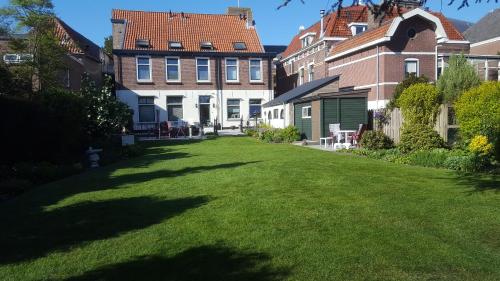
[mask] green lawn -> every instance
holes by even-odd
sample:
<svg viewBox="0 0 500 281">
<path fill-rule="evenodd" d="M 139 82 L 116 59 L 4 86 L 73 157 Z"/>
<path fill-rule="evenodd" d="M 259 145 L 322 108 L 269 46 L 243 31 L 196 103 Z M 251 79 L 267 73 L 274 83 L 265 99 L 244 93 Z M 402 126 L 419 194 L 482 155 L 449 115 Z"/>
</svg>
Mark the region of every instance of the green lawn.
<svg viewBox="0 0 500 281">
<path fill-rule="evenodd" d="M 233 137 L 189 143 L 165 143 L 152 145 L 145 156 L 89 172 L 38 188 L 18 198 L 0 204 L 0 280 L 113 280 L 240 281 L 305 280 L 500 280 L 500 180 L 486 177 L 459 177 L 451 171 L 399 165 L 347 155 L 342 155 L 288 145 L 263 144 L 253 139 Z"/>
</svg>

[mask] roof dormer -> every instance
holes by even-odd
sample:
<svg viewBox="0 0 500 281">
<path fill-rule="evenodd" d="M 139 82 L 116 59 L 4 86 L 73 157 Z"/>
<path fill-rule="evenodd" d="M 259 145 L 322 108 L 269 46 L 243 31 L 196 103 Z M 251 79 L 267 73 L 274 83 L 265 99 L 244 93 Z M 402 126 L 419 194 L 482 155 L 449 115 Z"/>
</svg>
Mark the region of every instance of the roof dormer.
<svg viewBox="0 0 500 281">
<path fill-rule="evenodd" d="M 302 48 L 304 48 L 310 46 L 314 40 L 316 33 L 314 32 L 308 32 L 299 37 L 300 41 L 301 39 Z"/>
<path fill-rule="evenodd" d="M 348 26 L 350 29 L 353 36 L 357 35 L 361 33 L 362 33 L 367 30 L 368 26 L 368 24 L 367 23 L 359 22 L 353 22 L 349 24 L 348 25 Z"/>
</svg>

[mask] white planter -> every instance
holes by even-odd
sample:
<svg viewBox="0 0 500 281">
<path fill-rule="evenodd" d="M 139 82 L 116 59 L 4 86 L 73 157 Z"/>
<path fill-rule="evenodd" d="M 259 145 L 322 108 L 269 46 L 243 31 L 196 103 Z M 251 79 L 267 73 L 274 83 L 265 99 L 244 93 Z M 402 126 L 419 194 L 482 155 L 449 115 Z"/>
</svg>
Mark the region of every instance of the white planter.
<svg viewBox="0 0 500 281">
<path fill-rule="evenodd" d="M 122 146 L 127 146 L 136 144 L 135 143 L 135 136 L 133 135 L 122 135 Z"/>
</svg>

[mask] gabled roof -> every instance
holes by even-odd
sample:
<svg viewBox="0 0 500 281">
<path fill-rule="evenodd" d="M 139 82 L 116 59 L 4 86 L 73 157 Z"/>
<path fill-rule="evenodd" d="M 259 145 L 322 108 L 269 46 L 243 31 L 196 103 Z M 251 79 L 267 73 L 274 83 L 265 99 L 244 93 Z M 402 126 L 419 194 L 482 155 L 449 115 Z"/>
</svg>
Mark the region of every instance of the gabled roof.
<svg viewBox="0 0 500 281">
<path fill-rule="evenodd" d="M 176 13 L 164 12 L 152 12 L 120 10 L 113 10 L 112 15 L 112 20 L 125 20 L 125 31 L 123 50 L 145 50 L 136 47 L 136 40 L 140 39 L 149 40 L 150 46 L 149 50 L 162 51 L 203 52 L 222 52 L 245 53 L 264 53 L 264 50 L 254 26 L 248 25 L 246 19 L 237 15 Z M 183 49 L 169 49 L 168 44 L 169 41 L 178 41 L 182 43 Z M 200 42 L 212 42 L 214 50 L 204 50 L 200 48 Z M 235 42 L 245 42 L 247 50 L 235 50 L 234 45 Z"/>
<path fill-rule="evenodd" d="M 60 39 L 63 44 L 68 50 L 71 54 L 83 54 L 88 56 L 100 62 L 100 47 L 84 36 L 73 29 L 63 21 L 56 17 L 56 36 Z"/>
<path fill-rule="evenodd" d="M 440 38 L 443 38 L 447 40 L 462 41 L 465 39 L 448 19 L 440 13 L 429 12 L 416 8 L 390 20 L 383 22 L 381 26 L 369 30 L 340 43 L 334 46 L 329 54 L 334 57 L 343 55 L 345 53 L 350 52 L 355 48 L 359 48 L 384 41 L 389 41 L 391 37 L 397 28 L 400 22 L 408 18 L 415 16 L 425 16 L 437 23 L 436 32 Z"/>
<path fill-rule="evenodd" d="M 324 37 L 334 37 L 349 38 L 353 36 L 349 26 L 350 23 L 364 23 L 368 22 L 368 18 L 370 11 L 368 7 L 363 5 L 359 5 L 355 6 L 345 7 L 340 10 L 340 12 L 334 11 L 324 17 Z M 305 34 L 311 32 L 316 33 L 312 43 L 314 44 L 320 40 L 321 30 L 321 21 L 319 21 L 302 31 L 293 38 L 287 49 L 283 54 L 283 57 L 287 57 L 298 51 L 302 48 L 300 37 Z M 394 7 L 391 11 L 384 16 L 383 20 L 389 20 L 397 16 L 401 13 L 407 11 L 405 8 L 400 8 Z"/>
<path fill-rule="evenodd" d="M 464 36 L 472 43 L 476 43 L 497 37 L 500 37 L 500 8 L 499 8 L 489 13 L 481 19 L 474 25 L 468 29 L 464 32 Z"/>
<path fill-rule="evenodd" d="M 287 92 L 274 99 L 263 105 L 263 107 L 270 107 L 284 104 L 296 99 L 300 98 L 328 84 L 338 79 L 339 79 L 339 74 L 335 76 L 331 76 L 316 80 L 306 83 Z"/>
</svg>

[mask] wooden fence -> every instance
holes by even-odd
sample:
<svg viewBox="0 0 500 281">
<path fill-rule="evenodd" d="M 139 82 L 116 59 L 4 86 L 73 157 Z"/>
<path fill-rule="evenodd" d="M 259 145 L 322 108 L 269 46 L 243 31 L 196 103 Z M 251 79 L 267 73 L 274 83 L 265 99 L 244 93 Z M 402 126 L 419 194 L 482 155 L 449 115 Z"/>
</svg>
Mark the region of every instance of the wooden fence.
<svg viewBox="0 0 500 281">
<path fill-rule="evenodd" d="M 451 141 L 455 138 L 451 134 L 452 131 L 456 131 L 458 127 L 454 119 L 454 114 L 450 114 L 452 109 L 452 108 L 447 105 L 441 105 L 440 109 L 440 113 L 438 114 L 435 126 L 435 129 L 443 139 L 447 142 Z M 396 108 L 391 112 L 390 117 L 389 123 L 383 126 L 383 132 L 396 142 L 394 143 L 399 143 L 400 139 L 400 135 L 403 122 L 403 117 L 401 113 L 400 109 Z"/>
</svg>

